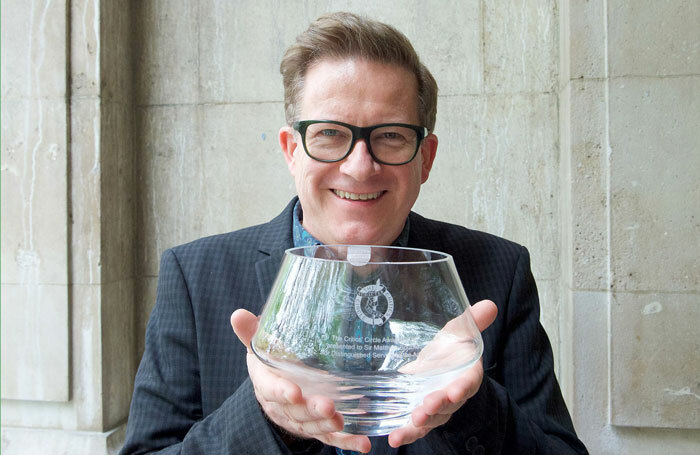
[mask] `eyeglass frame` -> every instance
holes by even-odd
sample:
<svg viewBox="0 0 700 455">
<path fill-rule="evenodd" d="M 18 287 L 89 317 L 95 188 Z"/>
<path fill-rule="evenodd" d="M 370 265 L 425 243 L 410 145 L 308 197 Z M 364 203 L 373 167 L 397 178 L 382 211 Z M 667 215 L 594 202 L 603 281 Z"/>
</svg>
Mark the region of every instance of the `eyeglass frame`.
<svg viewBox="0 0 700 455">
<path fill-rule="evenodd" d="M 394 166 L 398 166 L 410 163 L 416 156 L 423 140 L 428 134 L 427 128 L 423 126 L 401 123 L 385 123 L 363 127 L 360 127 L 339 121 L 327 120 L 304 120 L 294 122 L 292 127 L 301 134 L 303 147 L 305 152 L 310 158 L 320 162 L 331 163 L 342 161 L 350 155 L 358 139 L 364 139 L 368 151 L 373 160 L 380 164 Z M 378 158 L 373 152 L 371 146 L 371 133 L 378 128 L 396 126 L 405 127 L 414 130 L 417 135 L 416 148 L 410 159 L 399 163 L 392 163 L 386 162 Z M 306 130 L 310 125 L 319 123 L 330 123 L 348 128 L 352 133 L 352 139 L 348 151 L 341 157 L 337 159 L 322 159 L 312 156 L 309 152 L 306 145 Z"/>
</svg>

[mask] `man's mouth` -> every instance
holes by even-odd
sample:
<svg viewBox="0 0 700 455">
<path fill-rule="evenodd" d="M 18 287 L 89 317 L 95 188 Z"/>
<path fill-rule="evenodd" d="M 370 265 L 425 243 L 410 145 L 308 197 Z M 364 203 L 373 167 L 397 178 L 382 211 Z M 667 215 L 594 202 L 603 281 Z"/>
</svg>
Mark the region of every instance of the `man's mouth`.
<svg viewBox="0 0 700 455">
<path fill-rule="evenodd" d="M 333 192 L 339 197 L 343 199 L 356 200 L 361 200 L 363 201 L 368 200 L 372 200 L 376 199 L 383 194 L 383 191 L 376 192 L 372 193 L 352 193 L 340 190 L 334 189 Z"/>
</svg>

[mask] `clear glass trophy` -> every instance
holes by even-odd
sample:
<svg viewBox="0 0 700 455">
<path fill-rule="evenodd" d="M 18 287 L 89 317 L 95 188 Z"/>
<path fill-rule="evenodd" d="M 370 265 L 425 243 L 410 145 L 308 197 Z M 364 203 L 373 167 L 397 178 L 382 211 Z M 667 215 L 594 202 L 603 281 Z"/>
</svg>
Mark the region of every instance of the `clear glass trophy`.
<svg viewBox="0 0 700 455">
<path fill-rule="evenodd" d="M 262 313 L 258 329 L 252 343 L 253 352 L 266 364 L 301 387 L 304 395 L 324 395 L 333 399 L 338 412 L 344 416 L 344 432 L 371 436 L 384 435 L 410 422 L 410 413 L 421 404 L 426 395 L 445 386 L 473 365 L 481 356 L 483 349 L 481 336 L 471 316 L 468 301 L 450 255 L 435 251 L 406 248 L 352 245 L 331 245 L 295 248 L 286 251 L 281 268 Z"/>
</svg>

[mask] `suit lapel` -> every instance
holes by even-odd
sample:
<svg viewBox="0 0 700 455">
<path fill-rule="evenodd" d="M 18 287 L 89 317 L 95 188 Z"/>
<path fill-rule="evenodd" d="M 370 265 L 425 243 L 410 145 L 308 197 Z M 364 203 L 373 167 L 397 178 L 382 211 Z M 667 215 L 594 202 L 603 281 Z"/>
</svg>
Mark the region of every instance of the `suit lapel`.
<svg viewBox="0 0 700 455">
<path fill-rule="evenodd" d="M 280 250 L 257 262 L 255 266 L 257 275 L 259 291 L 264 303 L 267 298 L 272 286 L 281 262 L 284 250 Z"/>
<path fill-rule="evenodd" d="M 440 251 L 444 251 L 443 239 L 438 234 L 437 237 L 433 228 L 433 221 L 425 218 L 414 212 L 409 213 L 410 228 L 409 233 L 408 246 L 412 248 L 419 248 Z"/>
<path fill-rule="evenodd" d="M 297 200 L 296 196 L 279 215 L 264 226 L 260 238 L 258 245 L 258 251 L 264 256 L 254 264 L 255 266 L 260 294 L 264 302 L 266 300 L 280 266 L 285 249 L 293 247 L 292 230 L 292 212 Z"/>
</svg>

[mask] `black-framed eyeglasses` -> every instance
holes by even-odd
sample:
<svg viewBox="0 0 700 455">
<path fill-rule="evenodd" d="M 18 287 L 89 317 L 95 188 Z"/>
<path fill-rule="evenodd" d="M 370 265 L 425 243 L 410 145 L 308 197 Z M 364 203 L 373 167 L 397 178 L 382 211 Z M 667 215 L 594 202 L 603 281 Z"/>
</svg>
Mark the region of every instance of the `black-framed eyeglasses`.
<svg viewBox="0 0 700 455">
<path fill-rule="evenodd" d="M 427 133 L 427 129 L 421 126 L 399 123 L 389 123 L 360 127 L 341 122 L 329 120 L 306 120 L 295 122 L 292 127 L 300 133 L 304 149 L 307 155 L 315 160 L 323 162 L 337 162 L 344 159 L 351 153 L 357 140 L 362 138 L 367 146 L 369 153 L 377 163 L 389 165 L 402 165 L 411 162 L 415 157 L 422 141 Z"/>
</svg>

